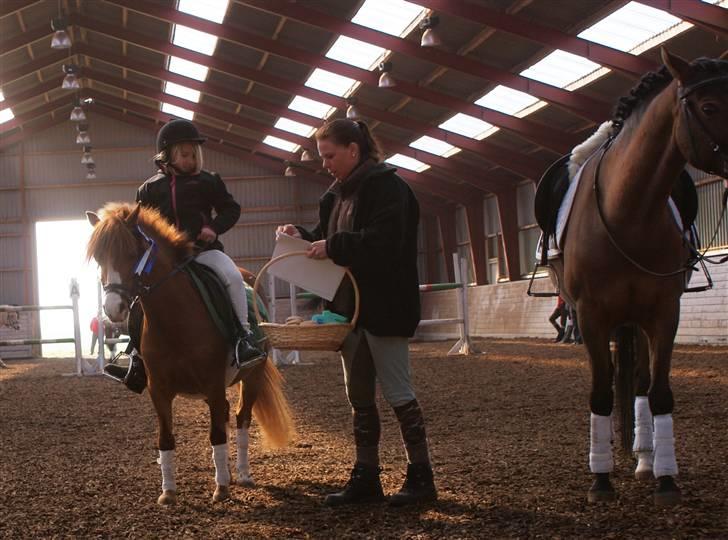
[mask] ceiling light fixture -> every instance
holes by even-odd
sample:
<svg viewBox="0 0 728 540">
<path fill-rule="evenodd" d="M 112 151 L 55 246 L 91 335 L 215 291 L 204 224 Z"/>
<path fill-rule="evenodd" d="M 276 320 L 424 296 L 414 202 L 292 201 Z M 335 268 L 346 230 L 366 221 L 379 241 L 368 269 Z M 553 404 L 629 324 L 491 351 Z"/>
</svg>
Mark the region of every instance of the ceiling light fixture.
<svg viewBox="0 0 728 540">
<path fill-rule="evenodd" d="M 75 64 L 64 64 L 62 68 L 66 75 L 63 80 L 61 88 L 64 89 L 80 89 L 80 84 L 78 80 L 78 75 L 80 71 L 79 67 Z"/>
<path fill-rule="evenodd" d="M 441 45 L 442 41 L 440 36 L 435 29 L 439 23 L 439 16 L 432 15 L 425 18 L 418 24 L 420 29 L 424 30 L 421 39 L 421 47 L 435 47 Z"/>
<path fill-rule="evenodd" d="M 353 120 L 360 118 L 359 112 L 355 105 L 358 101 L 356 97 L 349 97 L 345 99 L 348 106 L 346 110 L 346 118 Z"/>
<path fill-rule="evenodd" d="M 59 16 L 51 19 L 51 27 L 54 31 L 51 43 L 51 48 L 56 49 L 69 49 L 72 45 L 71 39 L 66 31 L 67 26 L 65 17 L 59 15 Z"/>
<path fill-rule="evenodd" d="M 392 69 L 393 65 L 389 60 L 384 62 L 380 63 L 378 68 L 381 73 L 378 83 L 378 87 L 383 88 L 391 88 L 396 86 L 396 81 L 390 73 Z"/>
</svg>

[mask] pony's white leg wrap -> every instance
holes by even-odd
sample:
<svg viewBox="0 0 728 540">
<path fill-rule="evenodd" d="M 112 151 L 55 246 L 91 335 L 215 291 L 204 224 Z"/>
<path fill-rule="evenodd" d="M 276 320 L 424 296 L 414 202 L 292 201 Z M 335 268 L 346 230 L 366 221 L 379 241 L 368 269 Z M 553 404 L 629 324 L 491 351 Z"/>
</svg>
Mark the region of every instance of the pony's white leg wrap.
<svg viewBox="0 0 728 540">
<path fill-rule="evenodd" d="M 678 472 L 674 446 L 673 419 L 671 414 L 654 415 L 654 475 L 657 479 L 662 476 L 676 476 Z"/>
<path fill-rule="evenodd" d="M 158 462 L 161 466 L 162 478 L 162 491 L 176 491 L 174 464 L 174 450 L 162 451 L 160 449 Z"/>
<path fill-rule="evenodd" d="M 234 310 L 242 325 L 247 329 L 249 328 L 247 305 L 247 299 L 244 282 L 241 274 L 238 268 L 232 260 L 224 253 L 218 250 L 209 250 L 201 253 L 196 257 L 196 261 L 211 268 L 221 280 L 227 289 L 233 305 Z"/>
<path fill-rule="evenodd" d="M 652 472 L 654 455 L 653 452 L 653 419 L 647 396 L 637 396 L 634 405 L 635 420 L 633 450 L 638 461 L 635 473 Z"/>
<path fill-rule="evenodd" d="M 249 467 L 249 457 L 248 453 L 249 449 L 249 434 L 247 426 L 237 429 L 236 438 L 237 449 L 236 468 L 238 477 L 238 481 L 250 481 L 251 479 Z"/>
<path fill-rule="evenodd" d="M 591 413 L 590 422 L 590 447 L 589 462 L 591 473 L 609 473 L 613 471 L 614 464 L 612 450 L 612 421 L 611 416 L 604 416 Z"/>
<path fill-rule="evenodd" d="M 217 485 L 228 486 L 231 479 L 228 460 L 228 446 L 227 442 L 219 445 L 212 446 L 213 454 L 213 460 L 215 467 L 215 480 Z"/>
</svg>

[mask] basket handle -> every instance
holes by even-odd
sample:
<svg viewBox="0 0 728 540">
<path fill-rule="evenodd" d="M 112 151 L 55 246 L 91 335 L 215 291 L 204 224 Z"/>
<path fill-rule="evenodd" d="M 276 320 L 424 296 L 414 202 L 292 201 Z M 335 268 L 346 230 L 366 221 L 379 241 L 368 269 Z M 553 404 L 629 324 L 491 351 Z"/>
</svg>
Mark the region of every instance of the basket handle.
<svg viewBox="0 0 728 540">
<path fill-rule="evenodd" d="M 293 256 L 307 256 L 308 251 L 295 251 L 293 252 L 285 253 L 273 258 L 264 265 L 258 273 L 253 288 L 253 305 L 256 317 L 261 322 L 261 318 L 257 302 L 258 290 L 260 279 L 268 267 L 277 262 L 285 258 Z M 358 287 L 352 274 L 347 267 L 343 267 L 346 273 L 353 284 L 355 300 L 355 311 L 350 324 L 355 327 L 359 316 L 360 302 L 360 295 Z M 275 297 L 273 300 L 275 303 Z"/>
</svg>

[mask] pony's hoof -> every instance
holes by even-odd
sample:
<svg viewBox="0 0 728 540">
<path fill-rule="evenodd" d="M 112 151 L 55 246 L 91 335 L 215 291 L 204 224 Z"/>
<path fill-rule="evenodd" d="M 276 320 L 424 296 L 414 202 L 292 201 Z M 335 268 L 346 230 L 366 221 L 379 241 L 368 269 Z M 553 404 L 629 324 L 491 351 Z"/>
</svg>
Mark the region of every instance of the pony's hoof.
<svg viewBox="0 0 728 540">
<path fill-rule="evenodd" d="M 176 504 L 177 498 L 176 491 L 170 490 L 164 490 L 157 500 L 158 504 L 165 506 Z"/>
<path fill-rule="evenodd" d="M 609 475 L 605 473 L 606 474 L 597 474 L 593 483 L 589 490 L 587 499 L 589 503 L 611 502 L 616 500 L 616 493 L 609 479 Z"/>
<path fill-rule="evenodd" d="M 213 502 L 221 502 L 230 499 L 230 491 L 229 486 L 217 485 L 214 493 L 212 498 Z"/>
<path fill-rule="evenodd" d="M 655 478 L 652 470 L 642 470 L 640 471 L 635 471 L 635 479 L 639 481 L 649 481 Z"/>
<path fill-rule="evenodd" d="M 653 496 L 655 506 L 662 507 L 668 507 L 680 504 L 682 498 L 680 489 L 671 476 L 666 476 L 658 478 L 658 485 Z"/>
<path fill-rule="evenodd" d="M 237 481 L 236 479 L 236 484 L 240 486 L 247 487 L 251 488 L 256 486 L 255 482 L 251 476 L 238 476 Z"/>
</svg>

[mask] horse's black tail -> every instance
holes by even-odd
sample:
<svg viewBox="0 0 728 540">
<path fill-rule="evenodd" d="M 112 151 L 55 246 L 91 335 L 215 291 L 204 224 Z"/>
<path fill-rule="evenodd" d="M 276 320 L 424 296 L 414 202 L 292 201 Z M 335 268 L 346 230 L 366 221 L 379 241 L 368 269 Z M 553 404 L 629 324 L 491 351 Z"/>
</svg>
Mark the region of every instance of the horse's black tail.
<svg viewBox="0 0 728 540">
<path fill-rule="evenodd" d="M 618 423 L 621 434 L 621 444 L 624 451 L 631 452 L 633 441 L 635 386 L 635 377 L 638 333 L 639 329 L 632 325 L 619 327 L 614 334 L 614 341 L 617 349 L 611 352 L 615 369 L 615 379 L 614 383 L 616 392 L 617 412 Z"/>
</svg>

